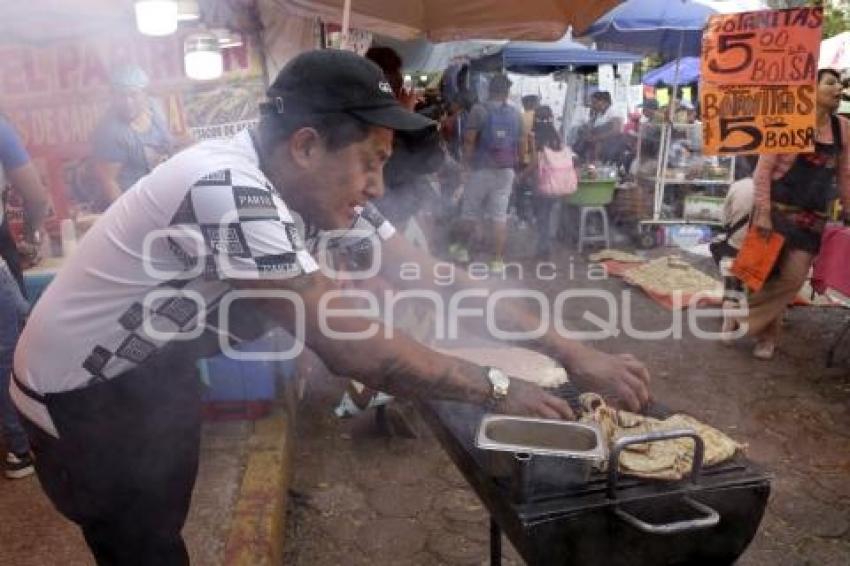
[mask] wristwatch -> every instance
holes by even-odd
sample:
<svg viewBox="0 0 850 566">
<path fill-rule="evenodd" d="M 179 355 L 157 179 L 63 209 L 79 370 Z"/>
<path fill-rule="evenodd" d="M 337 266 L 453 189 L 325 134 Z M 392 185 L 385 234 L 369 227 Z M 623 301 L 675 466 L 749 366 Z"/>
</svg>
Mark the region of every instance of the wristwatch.
<svg viewBox="0 0 850 566">
<path fill-rule="evenodd" d="M 510 384 L 510 378 L 501 370 L 494 367 L 486 367 L 486 376 L 491 384 L 491 389 L 490 398 L 488 402 L 488 406 L 492 407 L 497 405 L 507 397 Z"/>
</svg>

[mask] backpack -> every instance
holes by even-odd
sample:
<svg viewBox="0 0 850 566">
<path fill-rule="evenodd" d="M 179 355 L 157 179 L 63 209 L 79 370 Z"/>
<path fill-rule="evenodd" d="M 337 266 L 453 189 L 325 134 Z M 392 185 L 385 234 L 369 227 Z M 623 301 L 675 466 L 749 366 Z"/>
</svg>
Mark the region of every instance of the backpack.
<svg viewBox="0 0 850 566">
<path fill-rule="evenodd" d="M 516 166 L 519 140 L 521 135 L 520 120 L 517 110 L 505 103 L 497 106 L 488 107 L 487 121 L 482 130 L 478 145 L 479 163 L 494 168 L 512 168 Z"/>
<path fill-rule="evenodd" d="M 574 155 L 571 149 L 565 146 L 560 150 L 554 150 L 544 147 L 538 151 L 537 189 L 538 194 L 551 197 L 568 195 L 573 193 L 577 190 L 578 180 L 573 160 Z"/>
</svg>

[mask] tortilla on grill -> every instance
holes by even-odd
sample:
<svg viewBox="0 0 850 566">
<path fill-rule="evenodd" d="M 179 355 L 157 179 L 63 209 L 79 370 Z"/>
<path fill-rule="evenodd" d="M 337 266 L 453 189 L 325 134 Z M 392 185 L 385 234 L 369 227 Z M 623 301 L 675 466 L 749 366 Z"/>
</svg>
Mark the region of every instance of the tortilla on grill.
<svg viewBox="0 0 850 566">
<path fill-rule="evenodd" d="M 705 449 L 703 460 L 705 466 L 717 465 L 733 457 L 738 450 L 746 448 L 718 430 L 687 415 L 677 414 L 663 420 L 624 411 L 617 411 L 607 405 L 598 394 L 584 394 L 578 399 L 585 411 L 580 421 L 597 423 L 612 448 L 616 441 L 624 437 L 645 435 L 649 433 L 686 428 L 694 430 L 703 441 Z M 692 468 L 694 444 L 692 439 L 688 437 L 627 446 L 620 454 L 619 465 L 621 473 L 644 478 L 667 480 L 679 480 L 686 476 Z"/>
</svg>

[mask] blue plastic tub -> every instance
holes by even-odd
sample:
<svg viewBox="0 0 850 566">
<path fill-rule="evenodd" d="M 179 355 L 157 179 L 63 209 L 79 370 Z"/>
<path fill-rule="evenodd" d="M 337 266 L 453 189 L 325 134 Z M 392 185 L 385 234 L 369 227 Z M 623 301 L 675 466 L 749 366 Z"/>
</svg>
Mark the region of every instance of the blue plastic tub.
<svg viewBox="0 0 850 566">
<path fill-rule="evenodd" d="M 276 385 L 278 377 L 283 379 L 292 378 L 295 373 L 295 360 L 277 361 L 247 361 L 234 359 L 222 354 L 215 357 L 199 360 L 198 365 L 202 380 L 207 386 L 204 398 L 208 402 L 254 401 L 275 399 L 277 391 Z M 273 332 L 257 340 L 238 346 L 237 350 L 255 352 L 278 352 L 290 349 L 293 339 L 280 332 Z"/>
</svg>

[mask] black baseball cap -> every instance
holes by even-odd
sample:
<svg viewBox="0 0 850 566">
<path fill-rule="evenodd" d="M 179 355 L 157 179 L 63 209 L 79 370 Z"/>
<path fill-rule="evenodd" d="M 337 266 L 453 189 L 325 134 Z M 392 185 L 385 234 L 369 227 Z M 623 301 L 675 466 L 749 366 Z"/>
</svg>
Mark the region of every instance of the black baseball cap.
<svg viewBox="0 0 850 566">
<path fill-rule="evenodd" d="M 262 108 L 264 114 L 285 114 L 290 112 L 334 113 L 349 114 L 366 123 L 399 131 L 415 131 L 435 126 L 434 122 L 401 106 L 395 97 L 391 87 L 381 69 L 374 63 L 351 52 L 333 49 L 311 51 L 300 54 L 285 65 L 267 91 L 268 101 Z"/>
</svg>

